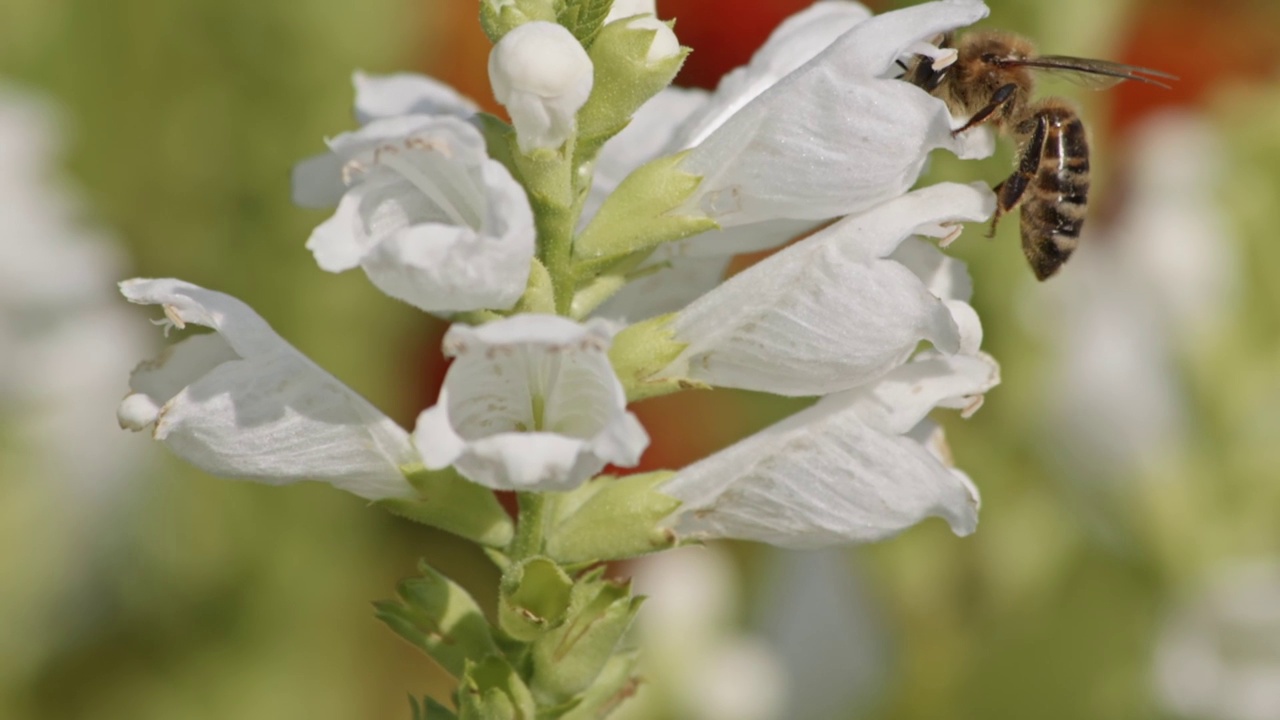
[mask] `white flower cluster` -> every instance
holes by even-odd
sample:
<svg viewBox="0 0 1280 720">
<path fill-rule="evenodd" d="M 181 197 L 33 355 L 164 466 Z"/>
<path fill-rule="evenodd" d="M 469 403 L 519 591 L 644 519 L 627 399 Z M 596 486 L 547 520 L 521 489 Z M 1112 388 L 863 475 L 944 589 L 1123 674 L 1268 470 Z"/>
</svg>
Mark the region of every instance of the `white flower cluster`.
<svg viewBox="0 0 1280 720">
<path fill-rule="evenodd" d="M 503 34 L 489 60 L 493 90 L 513 119 L 514 143 L 495 151 L 491 118 L 451 89 L 423 76 L 355 77 L 357 129 L 329 140 L 330 154 L 300 163 L 293 178 L 297 203 L 336 209 L 306 243 L 323 269 L 335 272 L 360 267 L 381 291 L 433 314 L 496 318 L 480 326 L 454 325 L 444 342 L 453 359 L 439 400 L 409 434 L 277 336 L 259 316 L 234 298 L 174 280 L 131 280 L 121 285 L 129 301 L 162 306 L 170 325 L 202 324 L 216 333 L 187 338 L 136 372 L 119 414 L 123 426 L 152 431 L 183 457 L 213 473 L 276 483 L 318 478 L 370 499 L 414 497 L 407 471 L 448 468 L 489 489 L 572 491 L 609 465 L 635 466 L 649 439 L 626 405 L 638 382 L 743 388 L 791 396 L 821 396 L 816 405 L 678 473 L 658 489 L 683 503 L 664 523 L 680 538 L 741 537 L 794 547 L 884 538 L 928 516 L 942 516 L 961 535 L 974 530 L 979 496 L 965 475 L 951 466 L 940 428 L 925 417 L 936 406 L 972 412 L 999 378 L 996 363 L 979 351 L 981 332 L 965 267 L 919 236 L 954 240 L 961 222 L 987 219 L 995 203 L 986 187 L 945 184 L 910 191 L 934 148 L 973 158 L 991 152 L 991 138 L 983 131 L 953 136 L 954 121 L 941 101 L 894 76 L 932 37 L 986 16 L 980 0 L 942 0 L 874 17 L 858 3 L 827 0 L 786 21 L 747 66 L 728 74 L 714 93 L 666 88 L 648 101 L 581 171 L 595 175 L 576 202 L 571 300 L 559 315 L 524 313 L 541 282 L 566 287 L 548 253 L 541 195 L 526 180 L 549 159 L 573 156 L 576 132 L 589 139 L 589 119 L 609 57 L 554 22 L 529 21 Z M 601 32 L 643 33 L 642 66 L 683 57 L 669 27 L 655 19 L 650 2 L 621 3 Z M 643 377 L 619 376 L 620 336 L 665 313 L 658 324 L 675 353 Z M 645 213 L 645 199 L 668 191 L 671 184 L 644 185 L 654 167 L 694 179 L 677 203 Z M 803 233 L 813 233 L 724 283 L 721 278 L 731 255 L 781 246 Z M 625 273 L 590 275 L 580 269 L 622 247 L 638 260 Z M 670 220 L 716 230 L 643 243 L 641 230 Z"/>
</svg>

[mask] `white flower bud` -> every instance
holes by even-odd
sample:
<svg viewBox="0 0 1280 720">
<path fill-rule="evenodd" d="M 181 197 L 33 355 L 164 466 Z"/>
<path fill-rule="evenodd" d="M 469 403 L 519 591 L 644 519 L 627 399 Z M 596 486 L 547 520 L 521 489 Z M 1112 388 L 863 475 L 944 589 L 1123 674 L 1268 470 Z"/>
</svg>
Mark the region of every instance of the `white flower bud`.
<svg viewBox="0 0 1280 720">
<path fill-rule="evenodd" d="M 489 57 L 489 76 L 496 99 L 505 106 L 515 126 L 520 150 L 527 154 L 537 149 L 557 149 L 574 133 L 576 114 L 589 97 L 593 82 L 593 66 L 585 50 L 567 29 L 557 24 L 546 22 L 530 22 L 516 28 L 505 35 L 494 48 Z"/>
<path fill-rule="evenodd" d="M 675 34 L 668 25 L 652 15 L 647 15 L 632 19 L 625 25 L 630 30 L 654 30 L 655 34 L 645 58 L 647 63 L 652 64 L 674 57 L 681 52 L 681 46 Z"/>
<path fill-rule="evenodd" d="M 655 0 L 614 0 L 606 19 L 605 24 L 621 19 L 642 15 L 656 15 Z"/>
</svg>

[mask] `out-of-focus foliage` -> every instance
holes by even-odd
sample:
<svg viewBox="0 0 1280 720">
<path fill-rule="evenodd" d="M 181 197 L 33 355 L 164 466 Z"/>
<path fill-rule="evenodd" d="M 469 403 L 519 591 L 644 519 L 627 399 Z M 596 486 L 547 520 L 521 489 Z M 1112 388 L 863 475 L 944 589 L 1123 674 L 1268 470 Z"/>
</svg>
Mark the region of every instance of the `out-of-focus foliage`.
<svg viewBox="0 0 1280 720">
<path fill-rule="evenodd" d="M 494 583 L 459 545 L 323 487 L 271 488 L 210 478 L 162 456 L 101 498 L 103 478 L 21 472 L 13 427 L 30 420 L 6 406 L 0 432 L 2 516 L 0 608 L 10 629 L 0 635 L 0 718 L 348 718 L 405 716 L 405 693 L 442 693 L 438 672 L 376 622 L 369 602 L 389 595 L 420 555 L 483 592 Z M 350 72 L 400 69 L 415 56 L 438 9 L 432 4 L 385 0 L 363 3 L 254 1 L 73 0 L 0 0 L 0 77 L 39 92 L 60 110 L 66 133 L 64 175 L 83 192 L 83 224 L 107 228 L 132 259 L 104 270 L 107 302 L 119 302 L 109 284 L 130 275 L 178 276 L 235 294 L 258 308 L 280 333 L 395 417 L 413 417 L 423 382 L 410 354 L 431 332 L 416 312 L 388 300 L 360 278 L 320 273 L 301 244 L 318 218 L 290 206 L 288 180 L 292 163 L 321 149 L 324 134 L 349 125 Z M 86 397 L 80 412 L 114 426 L 112 403 L 127 386 L 123 373 L 101 402 Z M 145 437 L 120 432 L 115 441 L 156 451 Z M 84 456 L 91 451 L 69 434 L 59 451 Z M 131 321 L 150 331 L 145 312 L 130 308 Z M 37 241 L 8 234 L 0 243 Z M 84 504 L 111 510 L 93 515 Z M 151 353 L 139 345 L 137 361 Z"/>
</svg>

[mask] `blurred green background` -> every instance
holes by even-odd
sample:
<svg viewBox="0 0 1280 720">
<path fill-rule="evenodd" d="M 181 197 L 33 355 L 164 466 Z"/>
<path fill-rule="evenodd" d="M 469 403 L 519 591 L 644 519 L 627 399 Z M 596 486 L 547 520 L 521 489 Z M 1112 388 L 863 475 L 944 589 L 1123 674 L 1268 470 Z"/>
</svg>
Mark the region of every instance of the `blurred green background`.
<svg viewBox="0 0 1280 720">
<path fill-rule="evenodd" d="M 1274 230 L 1280 187 L 1280 9 L 1274 1 L 992 1 L 988 25 L 1026 34 L 1046 52 L 1108 58 L 1154 67 L 1183 76 L 1173 91 L 1125 87 L 1096 95 L 1069 85 L 1044 86 L 1077 99 L 1090 122 L 1095 156 L 1092 231 L 1101 250 L 1039 287 L 1023 264 L 1012 218 L 990 242 L 973 228 L 952 249 L 969 263 L 989 350 L 1001 363 L 1005 380 L 971 421 L 943 416 L 957 462 L 983 489 L 980 531 L 960 540 L 932 521 L 878 546 L 849 550 L 844 566 L 871 600 L 848 614 L 869 613 L 885 647 L 882 676 L 848 711 L 851 719 L 1280 717 L 1280 700 L 1254 716 L 1181 705 L 1159 689 L 1167 629 L 1239 562 L 1280 563 L 1280 258 Z M 129 447 L 130 455 L 99 477 L 94 445 L 78 432 L 55 433 L 51 453 L 86 460 L 71 470 L 46 458 L 21 428 L 39 409 L 5 398 L 0 451 L 0 718 L 408 718 L 406 693 L 445 695 L 450 688 L 437 670 L 375 621 L 368 602 L 388 596 L 421 556 L 489 599 L 496 579 L 475 550 L 316 484 L 279 489 L 213 479 L 184 466 L 142 438 L 114 430 L 113 403 L 127 388 L 123 370 L 114 386 L 69 404 L 91 429 Z M 41 97 L 61 115 L 63 150 L 49 162 L 56 181 L 80 197 L 74 223 L 117 245 L 117 261 L 94 276 L 107 306 L 115 279 L 137 275 L 181 278 L 243 298 L 298 348 L 406 426 L 432 399 L 442 371 L 436 353 L 442 326 L 376 291 L 359 273 L 323 274 L 301 245 L 323 214 L 291 207 L 287 178 L 293 162 L 322 150 L 322 138 L 350 128 L 350 71 L 420 70 L 446 79 L 491 108 L 484 68 L 487 49 L 470 0 L 312 0 L 0 0 L 0 81 Z M 744 393 L 718 392 L 640 405 L 655 440 L 647 466 L 678 466 L 775 419 L 795 405 Z M 680 83 L 708 86 L 738 63 L 802 0 L 670 1 L 658 5 L 694 53 Z M 1013 157 L 1007 143 L 993 160 L 970 164 L 939 157 L 925 180 L 1000 181 Z M 733 547 L 745 591 L 744 624 L 773 587 L 760 548 Z M 1246 656 L 1280 687 L 1280 619 L 1237 631 L 1253 640 Z M 1120 316 L 1120 359 L 1078 357 L 1108 344 L 1089 330 Z M 1152 119 L 1172 110 L 1195 131 L 1148 143 Z M 138 361 L 160 346 L 157 331 L 136 349 Z M 133 324 L 148 329 L 146 311 L 121 307 Z M 42 250 L 11 245 L 8 264 Z M 1189 250 L 1163 239 L 1165 232 L 1188 235 Z M 4 232 L 0 243 L 44 242 Z"/>
</svg>

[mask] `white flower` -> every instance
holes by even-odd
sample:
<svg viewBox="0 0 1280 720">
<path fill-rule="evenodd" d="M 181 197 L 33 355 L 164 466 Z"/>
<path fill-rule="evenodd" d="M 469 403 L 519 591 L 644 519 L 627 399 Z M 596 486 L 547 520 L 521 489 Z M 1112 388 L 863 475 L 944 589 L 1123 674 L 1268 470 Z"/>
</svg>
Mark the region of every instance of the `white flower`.
<svg viewBox="0 0 1280 720">
<path fill-rule="evenodd" d="M 510 308 L 524 292 L 534 251 L 534 219 L 523 189 L 501 164 L 487 157 L 483 138 L 474 127 L 455 117 L 411 115 L 375 120 L 356 131 L 340 135 L 329 143 L 333 153 L 344 162 L 343 173 L 347 188 L 334 215 L 315 229 L 307 243 L 321 268 L 336 273 L 359 266 L 381 291 L 431 313 Z M 328 171 L 314 166 L 299 169 L 300 174 Z M 299 182 L 308 188 L 321 183 Z"/>
<path fill-rule="evenodd" d="M 959 24 L 986 13 L 980 2 L 930 4 L 912 9 L 904 19 L 890 12 L 854 33 L 872 14 L 858 3 L 830 0 L 818 2 L 784 21 L 747 64 L 724 76 L 714 93 L 664 91 L 640 109 L 626 130 L 603 147 L 585 216 L 590 217 L 626 174 L 655 157 L 697 146 L 742 110 L 751 127 L 775 113 L 775 107 L 798 108 L 776 132 L 727 159 L 733 163 L 757 163 L 756 180 L 785 186 L 792 172 L 803 175 L 805 186 L 818 182 L 821 196 L 839 195 L 832 205 L 816 213 L 807 192 L 793 193 L 786 186 L 768 198 L 746 198 L 736 186 L 725 192 L 711 190 L 706 178 L 694 203 L 749 203 L 754 210 L 768 209 L 771 202 L 786 198 L 768 212 L 770 218 L 716 217 L 726 227 L 662 246 L 643 267 L 657 269 L 623 290 L 596 313 L 602 317 L 635 320 L 679 309 L 717 284 L 731 255 L 773 248 L 820 227 L 826 220 L 865 208 L 900 194 L 913 183 L 928 151 L 938 141 L 967 157 L 989 155 L 994 145 L 989 133 L 979 130 L 952 141 L 944 103 L 905 83 L 879 77 L 899 72 L 897 65 L 867 62 L 865 47 L 892 53 L 927 51 L 912 23 L 922 15 L 929 15 L 929 26 Z M 817 91 L 786 76 L 802 68 L 804 73 L 903 96 L 905 102 L 894 106 L 887 97 L 875 101 L 876 107 L 851 106 L 842 90 Z M 880 168 L 905 164 L 907 171 L 889 182 L 876 179 L 866 198 L 850 204 L 851 192 L 873 177 L 862 164 Z M 929 139 L 905 152 L 899 145 L 912 134 L 897 129 L 898 115 L 927 125 Z M 839 126 L 812 131 L 813 140 L 841 144 L 836 148 L 817 149 L 807 140 L 786 134 L 809 133 L 817 115 Z M 767 90 L 772 91 L 768 103 L 745 107 Z M 723 142 L 744 141 L 747 135 L 726 133 Z M 868 139 L 865 147 L 854 148 L 850 143 L 860 136 Z M 847 33 L 838 48 L 822 52 Z M 845 172 L 859 177 L 851 183 L 843 180 Z M 774 131 L 762 124 L 761 133 Z"/>
<path fill-rule="evenodd" d="M 696 192 L 678 212 L 712 217 L 724 228 L 778 218 L 822 220 L 858 211 L 906 192 L 915 182 L 931 149 L 945 148 L 965 158 L 990 154 L 992 142 L 983 132 L 951 136 L 954 123 L 943 102 L 911 84 L 890 78 L 900 71 L 894 62 L 916 51 L 925 39 L 985 17 L 987 9 L 979 0 L 944 0 L 879 15 L 858 22 L 819 54 L 765 89 L 699 139 L 680 167 L 703 178 Z M 804 56 L 794 50 L 800 41 L 813 36 L 829 37 L 820 23 L 797 24 L 769 50 L 788 53 L 781 70 Z M 734 84 L 754 89 L 755 84 L 742 79 Z M 824 6 L 812 12 L 832 12 Z M 729 104 L 741 102 L 735 93 Z M 856 12 L 843 21 L 855 21 Z"/>
<path fill-rule="evenodd" d="M 420 414 L 413 438 L 428 469 L 452 465 L 466 478 L 496 490 L 570 490 L 599 472 L 608 462 L 625 467 L 635 466 L 649 438 L 635 416 L 625 410 L 625 393 L 606 356 L 612 334 L 601 320 L 582 325 L 554 315 L 519 315 L 478 327 L 456 325 L 445 335 L 445 355 L 457 358 L 446 375 L 438 404 Z"/>
<path fill-rule="evenodd" d="M 1159 702 L 1177 717 L 1223 720 L 1273 720 L 1280 716 L 1280 566 L 1273 559 L 1228 565 L 1218 569 L 1208 586 L 1189 601 L 1179 604 L 1163 623 L 1156 650 L 1154 679 Z"/>
<path fill-rule="evenodd" d="M 950 236 L 959 231 L 947 224 L 985 219 L 994 208 L 994 197 L 984 185 L 940 184 L 899 197 L 858 215 L 852 215 L 740 273 L 689 305 L 670 322 L 676 339 L 688 345 L 676 360 L 656 377 L 688 377 L 713 385 L 766 391 L 786 395 L 821 395 L 861 385 L 900 365 L 924 338 L 946 353 L 977 351 L 981 328 L 967 301 L 967 288 L 936 288 L 916 273 L 943 266 L 943 255 L 926 245 L 912 245 L 910 265 L 891 256 L 908 235 Z"/>
<path fill-rule="evenodd" d="M 519 149 L 527 155 L 537 149 L 559 149 L 574 131 L 576 114 L 589 98 L 593 82 L 593 67 L 590 59 L 576 38 L 560 24 L 538 21 L 523 24 L 504 35 L 491 52 L 489 60 L 489 75 L 495 98 L 507 109 L 516 130 Z"/>
<path fill-rule="evenodd" d="M 117 413 L 122 427 L 138 431 L 152 426 L 152 435 L 190 463 L 210 473 L 279 485 L 312 479 L 323 481 L 372 501 L 414 495 L 400 468 L 418 461 L 406 432 L 358 395 L 309 360 L 280 337 L 250 307 L 232 297 L 172 279 L 137 279 L 121 282 L 121 292 L 133 303 L 162 306 L 169 325 L 182 329 L 188 323 L 212 328 L 216 333 L 191 336 L 171 346 L 157 359 L 140 365 L 130 378 L 131 393 L 122 401 Z"/>
<path fill-rule="evenodd" d="M 983 393 L 998 383 L 998 367 L 987 355 L 923 355 L 870 385 L 825 397 L 815 405 L 678 472 L 661 490 L 684 503 L 669 525 L 679 536 L 689 539 L 737 538 L 799 548 L 884 539 L 930 516 L 944 517 L 958 535 L 967 535 L 976 528 L 979 499 L 976 488 L 963 473 L 950 467 L 940 429 L 924 418 L 933 407 L 963 408 L 967 415 L 977 409 Z"/>
</svg>

